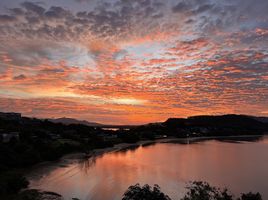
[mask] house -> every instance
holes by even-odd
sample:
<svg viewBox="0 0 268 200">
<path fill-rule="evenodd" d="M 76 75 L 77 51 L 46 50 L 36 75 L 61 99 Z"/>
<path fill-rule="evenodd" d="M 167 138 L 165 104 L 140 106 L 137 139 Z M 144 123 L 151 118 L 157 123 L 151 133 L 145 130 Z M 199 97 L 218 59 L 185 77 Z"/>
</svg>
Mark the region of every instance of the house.
<svg viewBox="0 0 268 200">
<path fill-rule="evenodd" d="M 155 139 L 160 139 L 167 138 L 167 135 L 155 135 Z"/>
<path fill-rule="evenodd" d="M 3 143 L 7 143 L 11 141 L 11 139 L 16 139 L 18 141 L 20 139 L 19 134 L 19 132 L 12 132 L 8 133 L 4 133 L 0 134 L 2 135 L 2 141 Z"/>
<path fill-rule="evenodd" d="M 108 141 L 118 138 L 117 134 L 111 134 L 105 133 L 101 133 L 97 135 L 103 139 L 103 141 Z"/>
<path fill-rule="evenodd" d="M 48 133 L 50 134 L 48 134 L 51 140 L 57 140 L 61 138 L 62 137 L 58 134 Z"/>
</svg>

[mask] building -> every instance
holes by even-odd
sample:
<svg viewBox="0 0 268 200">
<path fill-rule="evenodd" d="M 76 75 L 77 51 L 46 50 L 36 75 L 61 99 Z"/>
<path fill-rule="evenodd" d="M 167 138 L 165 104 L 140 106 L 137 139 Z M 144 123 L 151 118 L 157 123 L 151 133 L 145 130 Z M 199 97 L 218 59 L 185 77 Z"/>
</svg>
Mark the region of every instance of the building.
<svg viewBox="0 0 268 200">
<path fill-rule="evenodd" d="M 8 133 L 4 133 L 0 134 L 2 135 L 2 141 L 3 143 L 7 143 L 11 141 L 11 139 L 16 139 L 18 141 L 20 139 L 19 134 L 19 132 L 12 132 Z"/>
<path fill-rule="evenodd" d="M 111 134 L 105 133 L 101 133 L 97 135 L 103 139 L 103 141 L 108 141 L 113 140 L 118 138 L 117 134 Z"/>
<path fill-rule="evenodd" d="M 48 134 L 51 140 L 57 140 L 61 138 L 62 137 L 58 134 L 48 133 L 50 134 Z"/>
</svg>

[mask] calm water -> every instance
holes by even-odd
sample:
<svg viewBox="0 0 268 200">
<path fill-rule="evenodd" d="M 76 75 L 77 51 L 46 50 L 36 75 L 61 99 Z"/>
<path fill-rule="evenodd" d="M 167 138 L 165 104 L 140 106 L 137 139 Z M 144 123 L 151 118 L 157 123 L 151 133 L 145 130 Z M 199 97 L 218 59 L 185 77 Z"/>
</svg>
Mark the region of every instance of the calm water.
<svg viewBox="0 0 268 200">
<path fill-rule="evenodd" d="M 222 187 L 227 186 L 235 195 L 241 192 L 258 191 L 263 195 L 264 199 L 268 199 L 268 137 L 254 142 L 240 141 L 220 141 L 212 140 L 189 144 L 169 143 L 159 143 L 122 152 L 108 153 L 96 158 L 85 161 L 71 159 L 67 159 L 52 166 L 44 166 L 34 170 L 31 174 L 31 187 L 56 192 L 63 195 L 68 200 L 74 197 L 84 200 L 105 200 L 120 199 L 125 190 L 131 185 L 138 183 L 144 184 L 147 183 L 152 185 L 156 183 L 173 199 L 177 199 L 185 193 L 185 185 L 188 181 L 197 180 L 207 181 L 213 185 Z"/>
</svg>

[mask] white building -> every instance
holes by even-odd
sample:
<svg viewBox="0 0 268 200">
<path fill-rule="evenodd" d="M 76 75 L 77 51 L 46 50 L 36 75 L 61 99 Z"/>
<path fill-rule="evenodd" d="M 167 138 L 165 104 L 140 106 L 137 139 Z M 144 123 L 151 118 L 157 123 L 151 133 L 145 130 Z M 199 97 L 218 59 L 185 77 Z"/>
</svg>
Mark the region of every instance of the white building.
<svg viewBox="0 0 268 200">
<path fill-rule="evenodd" d="M 2 135 L 2 139 L 3 143 L 8 143 L 11 139 L 15 138 L 13 139 L 19 140 L 20 138 L 19 137 L 19 133 L 17 132 L 12 132 L 10 133 L 4 133 L 0 135 Z"/>
</svg>

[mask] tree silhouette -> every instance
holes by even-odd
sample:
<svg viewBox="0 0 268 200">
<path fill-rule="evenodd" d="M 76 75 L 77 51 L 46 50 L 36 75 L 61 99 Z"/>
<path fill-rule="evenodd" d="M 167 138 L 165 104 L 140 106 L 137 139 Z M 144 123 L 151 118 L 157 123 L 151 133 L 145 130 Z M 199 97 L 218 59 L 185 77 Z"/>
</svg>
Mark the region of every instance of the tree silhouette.
<svg viewBox="0 0 268 200">
<path fill-rule="evenodd" d="M 261 193 L 256 193 L 256 194 L 249 192 L 251 193 L 243 194 L 240 196 L 242 197 L 237 200 L 262 200 L 262 198 L 260 194 Z"/>
<path fill-rule="evenodd" d="M 235 200 L 234 198 L 227 189 L 221 189 L 216 187 L 210 186 L 207 182 L 195 181 L 194 182 L 190 182 L 190 184 L 186 187 L 187 191 L 186 195 L 181 199 L 179 200 Z M 126 192 L 124 194 L 122 200 L 171 200 L 167 195 L 160 191 L 160 187 L 156 185 L 155 184 L 153 188 L 148 185 L 147 184 L 141 187 L 139 184 L 137 184 L 133 186 L 130 186 Z M 242 194 L 240 198 L 236 199 L 239 200 L 262 200 L 261 194 L 257 193 L 256 194 L 249 192 L 251 193 Z"/>
<path fill-rule="evenodd" d="M 154 187 L 153 188 L 148 185 L 147 184 L 141 187 L 139 184 L 137 184 L 133 186 L 130 186 L 126 192 L 125 192 L 123 197 L 122 200 L 171 200 L 169 197 L 160 191 L 160 187 L 158 185 L 154 185 Z"/>
<path fill-rule="evenodd" d="M 233 200 L 233 197 L 226 188 L 222 190 L 219 188 L 213 187 L 208 184 L 207 182 L 195 181 L 193 182 L 191 182 L 186 188 L 189 190 L 182 200 Z"/>
</svg>

